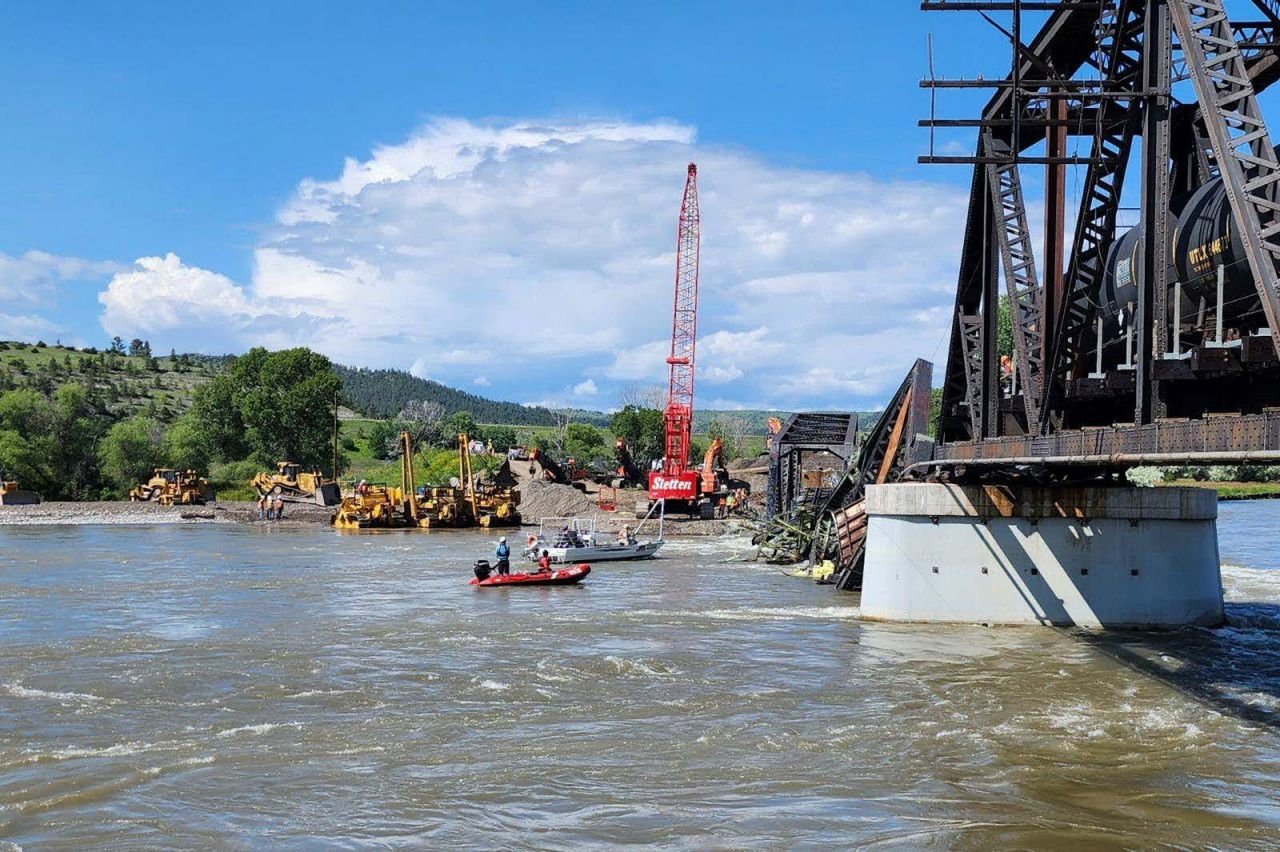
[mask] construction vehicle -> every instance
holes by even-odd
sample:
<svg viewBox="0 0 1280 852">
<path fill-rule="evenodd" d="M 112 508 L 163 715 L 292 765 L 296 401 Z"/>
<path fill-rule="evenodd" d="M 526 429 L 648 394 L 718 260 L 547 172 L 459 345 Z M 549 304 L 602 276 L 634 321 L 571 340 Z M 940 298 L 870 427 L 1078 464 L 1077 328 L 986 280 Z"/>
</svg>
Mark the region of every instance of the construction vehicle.
<svg viewBox="0 0 1280 852">
<path fill-rule="evenodd" d="M 331 519 L 331 525 L 344 530 L 383 529 L 399 528 L 412 525 L 404 513 L 404 497 L 401 489 L 382 483 L 369 483 L 361 482 L 350 496 L 345 496 Z"/>
<path fill-rule="evenodd" d="M 636 511 L 638 517 L 648 513 L 653 501 L 662 500 L 669 509 L 683 508 L 693 515 L 711 515 L 725 495 L 718 490 L 717 477 L 706 477 L 704 472 L 711 462 L 710 451 L 703 471 L 690 466 L 691 433 L 693 420 L 697 313 L 700 251 L 700 213 L 697 189 L 697 164 L 689 163 L 678 227 L 674 306 L 671 348 L 667 363 L 669 367 L 669 391 L 664 415 L 665 451 L 661 468 L 649 474 L 649 500 L 637 502 Z"/>
<path fill-rule="evenodd" d="M 260 472 L 255 476 L 251 483 L 260 496 L 279 497 L 287 502 L 304 503 L 311 503 L 322 506 L 333 506 L 341 502 L 341 494 L 338 484 L 334 481 L 325 478 L 319 470 L 303 471 L 300 464 L 290 462 L 278 462 L 276 473 Z"/>
<path fill-rule="evenodd" d="M 468 436 L 464 433 L 459 436 L 459 471 L 464 505 L 470 510 L 472 518 L 482 527 L 518 526 L 522 521 L 518 510 L 519 494 L 511 488 L 492 484 L 480 485 L 477 481 L 472 469 L 472 461 Z"/>
<path fill-rule="evenodd" d="M 39 496 L 34 492 L 21 490 L 19 481 L 5 481 L 0 476 L 0 506 L 23 505 L 34 505 L 40 502 Z"/>
<path fill-rule="evenodd" d="M 418 490 L 416 486 L 416 477 L 414 467 L 414 449 L 412 435 L 408 432 L 401 432 L 400 437 L 401 469 L 401 490 L 404 500 L 403 511 L 407 525 L 425 528 L 438 527 L 468 527 L 474 524 L 474 515 L 464 503 L 461 488 L 455 486 L 431 487 Z"/>
<path fill-rule="evenodd" d="M 342 498 L 340 506 L 331 519 L 331 524 L 340 529 L 392 529 L 410 527 L 429 526 L 429 518 L 424 514 L 415 489 L 412 436 L 407 432 L 401 432 L 399 439 L 401 458 L 401 482 L 399 488 L 382 483 L 368 483 L 363 481 L 356 485 L 351 495 Z"/>
<path fill-rule="evenodd" d="M 536 462 L 541 468 L 545 479 L 556 484 L 569 485 L 586 493 L 586 484 L 584 480 L 589 478 L 590 472 L 577 466 L 574 459 L 569 459 L 564 465 L 558 462 L 543 450 L 536 448 L 529 453 L 530 462 Z M 530 472 L 534 473 L 534 467 L 530 464 Z"/>
<path fill-rule="evenodd" d="M 129 499 L 133 502 L 157 502 L 164 506 L 183 505 L 202 505 L 215 499 L 214 491 L 206 479 L 200 477 L 195 470 L 180 470 L 165 468 L 155 468 L 153 478 L 129 491 Z"/>
<path fill-rule="evenodd" d="M 613 488 L 634 487 L 643 488 L 646 483 L 645 474 L 636 464 L 631 454 L 625 438 L 619 436 L 615 442 L 615 462 L 614 475 L 609 483 Z"/>
</svg>

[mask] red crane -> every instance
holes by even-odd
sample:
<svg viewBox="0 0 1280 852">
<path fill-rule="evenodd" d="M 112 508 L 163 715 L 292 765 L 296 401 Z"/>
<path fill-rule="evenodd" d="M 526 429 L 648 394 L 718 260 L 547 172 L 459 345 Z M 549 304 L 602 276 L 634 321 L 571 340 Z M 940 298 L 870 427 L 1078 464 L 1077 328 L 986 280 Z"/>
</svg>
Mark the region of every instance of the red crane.
<svg viewBox="0 0 1280 852">
<path fill-rule="evenodd" d="M 662 470 L 651 473 L 649 493 L 652 499 L 693 500 L 701 494 L 699 471 L 689 469 L 690 443 L 693 415 L 700 239 L 700 223 L 696 164 L 690 163 L 680 212 L 677 247 L 673 327 L 671 353 L 667 361 L 670 368 L 669 392 L 665 414 L 665 453 Z"/>
</svg>

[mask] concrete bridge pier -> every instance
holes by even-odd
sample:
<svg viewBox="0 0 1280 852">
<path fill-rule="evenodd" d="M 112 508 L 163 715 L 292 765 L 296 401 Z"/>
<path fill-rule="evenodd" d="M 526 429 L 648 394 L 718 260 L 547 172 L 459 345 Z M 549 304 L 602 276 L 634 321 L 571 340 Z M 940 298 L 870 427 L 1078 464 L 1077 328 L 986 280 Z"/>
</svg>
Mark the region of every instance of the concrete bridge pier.
<svg viewBox="0 0 1280 852">
<path fill-rule="evenodd" d="M 887 621 L 1076 626 L 1092 628 L 1168 628 L 1192 625 L 1217 625 L 1223 621 L 1223 598 L 1216 529 L 1217 493 L 1207 488 L 1185 488 L 964 486 L 929 483 L 868 486 L 866 504 L 869 517 L 861 609 L 864 618 Z"/>
</svg>

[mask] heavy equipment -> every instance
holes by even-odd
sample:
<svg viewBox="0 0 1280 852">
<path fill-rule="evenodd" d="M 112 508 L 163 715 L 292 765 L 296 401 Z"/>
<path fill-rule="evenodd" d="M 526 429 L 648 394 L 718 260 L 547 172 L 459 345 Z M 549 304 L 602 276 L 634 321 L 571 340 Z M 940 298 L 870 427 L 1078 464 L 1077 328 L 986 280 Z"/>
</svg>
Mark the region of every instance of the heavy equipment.
<svg viewBox="0 0 1280 852">
<path fill-rule="evenodd" d="M 39 496 L 34 492 L 21 490 L 19 481 L 5 481 L 0 476 L 0 505 L 34 505 L 40 502 Z"/>
<path fill-rule="evenodd" d="M 425 487 L 420 491 L 416 488 L 416 480 L 413 463 L 414 451 L 411 434 L 403 431 L 400 436 L 402 490 L 404 496 L 404 513 L 410 525 L 427 528 L 436 527 L 469 527 L 475 524 L 474 511 L 465 501 L 462 487 L 456 486 Z"/>
<path fill-rule="evenodd" d="M 700 249 L 700 212 L 697 189 L 697 164 L 689 163 L 678 228 L 674 305 L 671 348 L 667 363 L 669 367 L 669 390 L 664 416 L 665 448 L 661 469 L 649 474 L 649 497 L 651 501 L 662 500 L 671 508 L 685 508 L 692 514 L 705 514 L 707 508 L 714 509 L 719 493 L 706 491 L 706 480 L 701 471 L 689 465 L 694 402 L 695 359 Z M 638 517 L 649 511 L 649 503 L 641 500 L 636 507 Z"/>
<path fill-rule="evenodd" d="M 165 506 L 180 505 L 202 505 L 215 499 L 214 491 L 206 479 L 202 478 L 193 470 L 180 470 L 165 468 L 155 468 L 152 479 L 130 490 L 128 497 L 133 502 L 157 502 Z"/>
<path fill-rule="evenodd" d="M 643 471 L 636 464 L 624 437 L 618 437 L 615 442 L 615 468 L 609 482 L 614 488 L 631 487 L 645 487 L 645 477 Z"/>
<path fill-rule="evenodd" d="M 481 484 L 477 482 L 472 469 L 472 461 L 468 437 L 465 433 L 459 435 L 459 469 L 463 503 L 477 523 L 483 527 L 518 526 L 522 521 L 518 510 L 519 494 L 513 489 L 491 483 Z"/>
<path fill-rule="evenodd" d="M 529 454 L 530 463 L 530 473 L 536 472 L 531 462 L 536 462 L 540 467 L 545 479 L 556 484 L 569 485 L 585 492 L 586 488 L 585 480 L 589 478 L 590 472 L 583 468 L 578 467 L 575 460 L 571 458 L 562 464 L 557 461 L 544 451 L 535 447 Z"/>
<path fill-rule="evenodd" d="M 333 506 L 341 502 L 341 495 L 339 487 L 335 481 L 325 478 L 319 470 L 303 471 L 300 464 L 287 462 L 278 462 L 276 473 L 259 472 L 254 478 L 251 483 L 260 496 L 278 496 L 287 502 L 312 503 L 322 506 Z"/>
<path fill-rule="evenodd" d="M 401 489 L 381 483 L 361 483 L 351 495 L 344 497 L 330 523 L 340 529 L 388 529 L 415 525 L 404 513 L 404 496 Z"/>
<path fill-rule="evenodd" d="M 413 462 L 414 449 L 411 433 L 402 430 L 399 437 L 401 461 L 401 481 L 399 487 L 361 482 L 355 489 L 353 494 L 342 499 L 340 507 L 331 520 L 332 524 L 341 529 L 392 529 L 410 527 L 429 527 L 439 516 L 436 504 L 417 495 Z"/>
</svg>

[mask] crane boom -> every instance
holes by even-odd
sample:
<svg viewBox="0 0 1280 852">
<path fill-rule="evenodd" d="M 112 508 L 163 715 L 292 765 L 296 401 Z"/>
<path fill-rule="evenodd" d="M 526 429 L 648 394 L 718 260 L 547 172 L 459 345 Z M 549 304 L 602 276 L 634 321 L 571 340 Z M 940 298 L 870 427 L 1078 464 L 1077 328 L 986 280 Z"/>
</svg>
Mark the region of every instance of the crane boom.
<svg viewBox="0 0 1280 852">
<path fill-rule="evenodd" d="M 664 419 L 665 431 L 665 453 L 662 471 L 650 476 L 650 495 L 655 498 L 692 499 L 699 495 L 699 474 L 689 468 L 690 446 L 693 414 L 700 241 L 700 220 L 696 164 L 690 163 L 680 212 L 677 249 L 672 339 L 670 356 L 667 360 L 670 369 L 669 390 Z"/>
</svg>

